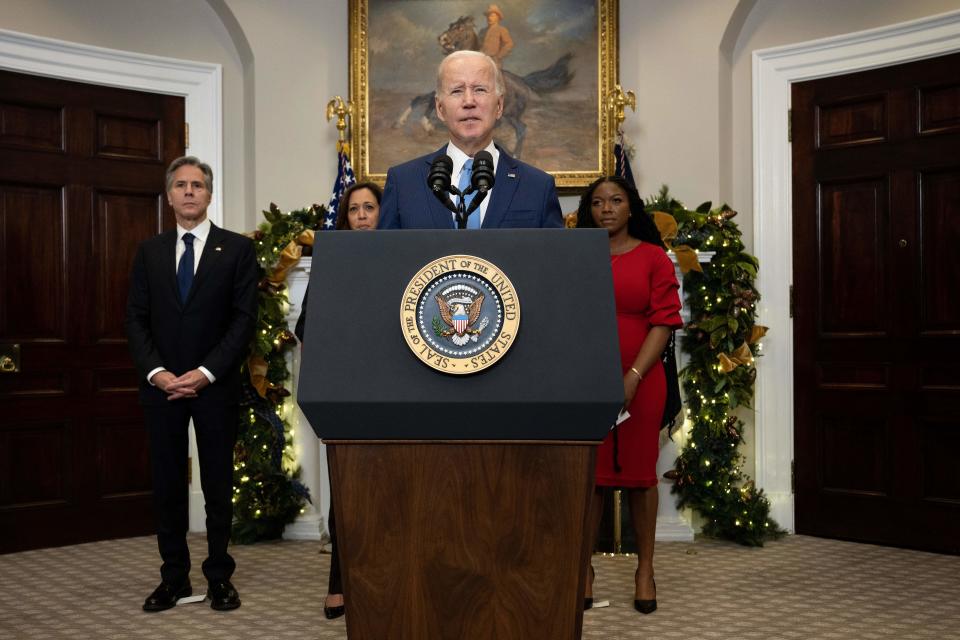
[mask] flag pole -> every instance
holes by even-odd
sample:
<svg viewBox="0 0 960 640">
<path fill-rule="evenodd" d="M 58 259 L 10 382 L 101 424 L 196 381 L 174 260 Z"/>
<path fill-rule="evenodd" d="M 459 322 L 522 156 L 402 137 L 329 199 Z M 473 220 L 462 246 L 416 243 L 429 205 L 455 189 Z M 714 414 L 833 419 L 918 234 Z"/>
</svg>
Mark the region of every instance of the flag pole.
<svg viewBox="0 0 960 640">
<path fill-rule="evenodd" d="M 629 106 L 635 113 L 636 109 L 636 96 L 632 90 L 624 91 L 620 84 L 616 84 L 612 90 L 607 94 L 607 107 L 616 123 L 613 143 L 620 146 L 621 152 L 623 152 L 624 142 L 624 138 L 622 126 L 626 116 L 626 112 L 625 107 Z M 613 158 L 614 163 L 614 167 L 609 167 L 608 174 L 615 174 L 616 158 Z"/>
<path fill-rule="evenodd" d="M 352 117 L 353 107 L 352 103 L 344 101 L 341 96 L 336 96 L 329 101 L 326 107 L 326 118 L 328 123 L 335 115 L 337 119 L 336 126 L 338 133 L 337 152 L 349 155 L 349 144 L 346 140 L 347 120 L 348 116 Z"/>
</svg>

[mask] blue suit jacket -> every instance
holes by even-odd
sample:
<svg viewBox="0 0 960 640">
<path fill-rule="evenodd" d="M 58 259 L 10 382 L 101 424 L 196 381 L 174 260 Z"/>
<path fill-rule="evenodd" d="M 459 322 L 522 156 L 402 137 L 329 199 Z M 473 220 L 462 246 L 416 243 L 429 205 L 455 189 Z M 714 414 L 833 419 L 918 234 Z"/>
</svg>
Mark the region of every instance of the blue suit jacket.
<svg viewBox="0 0 960 640">
<path fill-rule="evenodd" d="M 563 226 L 562 215 L 553 177 L 542 171 L 511 157 L 498 147 L 500 154 L 496 171 L 494 188 L 482 225 L 483 229 L 502 228 L 543 228 Z M 378 229 L 436 229 L 455 228 L 452 213 L 432 194 L 426 182 L 432 159 L 447 150 L 445 146 L 435 152 L 393 167 L 388 172 L 381 205 Z"/>
</svg>

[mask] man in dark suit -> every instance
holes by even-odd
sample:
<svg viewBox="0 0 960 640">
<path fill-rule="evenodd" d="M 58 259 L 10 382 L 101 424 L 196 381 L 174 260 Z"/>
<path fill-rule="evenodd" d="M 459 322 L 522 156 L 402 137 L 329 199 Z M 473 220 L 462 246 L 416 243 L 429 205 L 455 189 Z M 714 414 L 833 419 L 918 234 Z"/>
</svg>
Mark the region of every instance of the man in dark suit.
<svg viewBox="0 0 960 640">
<path fill-rule="evenodd" d="M 162 582 L 143 604 L 144 611 L 159 611 L 173 607 L 179 598 L 191 595 L 189 551 L 186 540 L 188 525 L 188 422 L 193 419 L 199 456 L 201 483 L 205 501 L 208 556 L 201 567 L 208 583 L 207 595 L 214 610 L 230 610 L 241 606 L 239 597 L 230 580 L 236 564 L 227 551 L 231 531 L 233 454 L 239 417 L 240 367 L 256 328 L 258 267 L 251 239 L 216 227 L 207 219 L 213 180 L 211 168 L 192 156 L 174 159 L 166 173 L 167 198 L 175 213 L 177 228 L 144 241 L 139 247 L 133 265 L 127 308 L 126 328 L 130 349 L 140 376 L 140 397 L 149 431 Z"/>
<path fill-rule="evenodd" d="M 450 142 L 438 151 L 391 168 L 388 172 L 381 207 L 379 229 L 431 229 L 456 228 L 454 215 L 431 192 L 427 179 L 433 159 L 438 155 L 448 154 L 453 162 L 452 183 L 462 188 L 468 185 L 474 155 L 484 149 L 492 154 L 495 170 L 494 188 L 468 219 L 467 228 L 501 228 L 562 227 L 562 215 L 553 177 L 512 157 L 493 143 L 493 131 L 503 111 L 504 86 L 500 70 L 490 56 L 474 51 L 457 51 L 446 57 L 439 67 L 435 103 L 437 115 L 450 132 Z"/>
</svg>

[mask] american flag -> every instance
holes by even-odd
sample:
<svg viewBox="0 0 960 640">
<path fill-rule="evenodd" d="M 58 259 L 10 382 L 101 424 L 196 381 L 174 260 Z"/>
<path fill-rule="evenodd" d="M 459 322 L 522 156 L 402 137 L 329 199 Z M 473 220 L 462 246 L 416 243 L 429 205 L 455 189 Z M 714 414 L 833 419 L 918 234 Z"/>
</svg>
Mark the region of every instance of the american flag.
<svg viewBox="0 0 960 640">
<path fill-rule="evenodd" d="M 621 131 L 615 144 L 614 150 L 615 160 L 615 174 L 620 177 L 624 178 L 630 185 L 636 188 L 633 174 L 627 154 L 626 149 L 623 132 Z"/>
<path fill-rule="evenodd" d="M 322 225 L 322 229 L 326 230 L 330 230 L 334 229 L 336 222 L 338 204 L 345 190 L 357 181 L 348 157 L 347 149 L 345 144 L 338 143 L 338 169 L 332 195 L 327 205 L 327 212 Z"/>
</svg>

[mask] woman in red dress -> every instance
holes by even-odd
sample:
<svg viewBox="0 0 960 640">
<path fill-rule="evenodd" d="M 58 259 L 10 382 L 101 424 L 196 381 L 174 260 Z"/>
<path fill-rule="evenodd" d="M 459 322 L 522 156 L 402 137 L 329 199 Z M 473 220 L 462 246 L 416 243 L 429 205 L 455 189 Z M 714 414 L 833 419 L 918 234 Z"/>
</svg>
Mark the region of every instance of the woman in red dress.
<svg viewBox="0 0 960 640">
<path fill-rule="evenodd" d="M 653 557 L 658 501 L 656 464 L 659 451 L 659 436 L 666 396 L 666 380 L 660 357 L 673 329 L 681 327 L 679 289 L 673 266 L 651 217 L 644 211 L 642 200 L 635 189 L 620 177 L 604 177 L 592 183 L 581 198 L 577 216 L 577 227 L 604 228 L 608 231 L 623 376 L 625 407 L 631 416 L 610 432 L 598 449 L 596 463 L 596 485 L 591 504 L 591 547 L 601 520 L 603 487 L 619 487 L 627 490 L 631 516 L 638 547 L 638 566 L 635 576 L 635 608 L 646 615 L 656 609 L 656 586 L 654 580 Z M 593 569 L 591 565 L 584 607 L 592 606 Z"/>
</svg>

